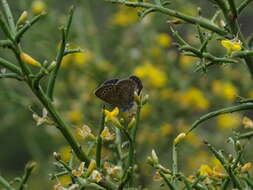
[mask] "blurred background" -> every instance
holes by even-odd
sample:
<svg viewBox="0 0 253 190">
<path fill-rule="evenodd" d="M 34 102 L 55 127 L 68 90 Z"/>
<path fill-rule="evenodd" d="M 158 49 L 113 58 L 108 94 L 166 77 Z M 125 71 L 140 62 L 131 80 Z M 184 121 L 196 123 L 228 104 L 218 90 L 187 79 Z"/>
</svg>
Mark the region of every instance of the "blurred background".
<svg viewBox="0 0 253 190">
<path fill-rule="evenodd" d="M 112 4 L 101 0 L 33 0 L 8 0 L 16 20 L 25 9 L 31 18 L 43 9 L 49 14 L 25 34 L 22 44 L 25 51 L 41 62 L 54 60 L 60 39 L 59 27 L 66 22 L 68 10 L 71 5 L 75 5 L 76 9 L 71 30 L 70 47 L 81 47 L 84 52 L 65 57 L 57 80 L 55 102 L 59 111 L 72 128 L 88 125 L 95 135 L 99 125 L 102 102 L 93 95 L 93 91 L 105 80 L 113 78 L 123 78 L 133 74 L 140 77 L 144 85 L 143 93 L 149 94 L 149 102 L 143 107 L 138 137 L 138 151 L 137 158 L 140 165 L 140 182 L 142 186 L 153 190 L 160 184 L 152 180 L 154 174 L 153 169 L 146 164 L 146 158 L 154 148 L 164 165 L 170 168 L 171 162 L 171 146 L 173 138 L 179 133 L 187 130 L 198 117 L 210 111 L 235 104 L 238 95 L 249 98 L 253 98 L 252 81 L 244 63 L 233 65 L 223 65 L 210 68 L 207 73 L 195 72 L 198 60 L 191 57 L 185 56 L 178 52 L 171 35 L 167 21 L 173 18 L 159 14 L 150 14 L 141 21 L 138 16 L 139 9 L 129 8 Z M 32 117 L 32 110 L 41 113 L 41 107 L 37 100 L 23 83 L 8 79 L 0 79 L 0 86 L 0 151 L 0 174 L 10 179 L 22 174 L 25 164 L 30 161 L 37 161 L 37 167 L 30 181 L 30 189 L 51 189 L 55 181 L 50 181 L 48 174 L 54 172 L 52 153 L 56 151 L 61 153 L 67 161 L 69 154 L 69 148 L 63 137 L 54 127 L 46 126 L 37 126 Z M 251 112 L 222 115 L 202 124 L 202 127 L 193 132 L 180 147 L 179 157 L 181 170 L 189 174 L 197 171 L 201 164 L 217 165 L 217 162 L 202 143 L 203 139 L 207 140 L 218 148 L 222 148 L 227 152 L 232 149 L 231 145 L 225 143 L 227 137 L 234 131 L 248 131 L 243 127 L 242 118 L 246 115 L 251 117 Z M 191 15 L 198 15 L 197 7 L 201 7 L 203 16 L 210 18 L 215 11 L 210 2 L 201 0 L 174 0 L 170 7 Z M 199 42 L 195 35 L 197 30 L 195 26 L 184 24 L 175 27 L 184 38 L 191 44 L 198 46 Z M 240 18 L 243 34 L 248 35 L 253 32 L 253 27 L 248 21 L 253 18 L 252 3 L 243 13 Z M 214 38 L 208 47 L 209 51 L 218 56 L 222 56 L 227 53 L 218 40 Z M 6 49 L 1 49 L 0 56 L 15 62 L 13 55 Z M 109 159 L 111 154 L 110 146 L 106 146 L 103 150 L 103 155 Z M 246 151 L 245 159 L 252 162 L 252 151 Z M 252 144 L 248 144 L 248 150 L 252 149 Z M 1 39 L 5 38 L 1 34 Z"/>
</svg>

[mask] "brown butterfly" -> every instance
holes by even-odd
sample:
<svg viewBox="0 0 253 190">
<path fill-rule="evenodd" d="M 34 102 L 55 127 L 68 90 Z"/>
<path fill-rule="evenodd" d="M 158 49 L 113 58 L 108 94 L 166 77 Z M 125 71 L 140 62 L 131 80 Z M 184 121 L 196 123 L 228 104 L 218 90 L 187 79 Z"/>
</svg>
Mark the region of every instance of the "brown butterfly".
<svg viewBox="0 0 253 190">
<path fill-rule="evenodd" d="M 139 95 L 143 87 L 141 80 L 136 76 L 130 76 L 130 77 L 123 79 L 119 79 L 115 78 L 115 79 L 108 80 L 101 84 L 94 92 L 97 97 L 110 104 L 118 107 L 123 108 L 124 111 L 130 109 L 134 104 L 134 94 L 136 91 Z"/>
</svg>

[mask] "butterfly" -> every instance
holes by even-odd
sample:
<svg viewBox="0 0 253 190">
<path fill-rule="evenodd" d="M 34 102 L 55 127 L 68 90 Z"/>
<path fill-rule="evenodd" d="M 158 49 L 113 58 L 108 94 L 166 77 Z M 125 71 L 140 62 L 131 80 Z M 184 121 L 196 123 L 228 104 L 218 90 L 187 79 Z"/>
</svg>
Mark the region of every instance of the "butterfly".
<svg viewBox="0 0 253 190">
<path fill-rule="evenodd" d="M 94 93 L 97 97 L 106 102 L 114 106 L 116 106 L 123 109 L 123 111 L 129 110 L 134 104 L 134 94 L 135 92 L 139 95 L 143 87 L 141 80 L 136 76 L 134 76 L 134 75 L 124 79 L 119 79 L 117 78 L 108 80 L 103 83 L 96 89 Z"/>
</svg>

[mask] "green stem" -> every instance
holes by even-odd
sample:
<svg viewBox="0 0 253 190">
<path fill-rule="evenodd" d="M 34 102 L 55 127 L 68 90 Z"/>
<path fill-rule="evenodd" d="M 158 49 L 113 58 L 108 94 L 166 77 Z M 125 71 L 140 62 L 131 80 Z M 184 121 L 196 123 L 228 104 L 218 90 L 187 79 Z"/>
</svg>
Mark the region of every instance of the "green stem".
<svg viewBox="0 0 253 190">
<path fill-rule="evenodd" d="M 171 190 L 176 190 L 176 188 L 172 182 L 173 181 L 171 181 L 161 172 L 159 172 L 159 173 L 163 179 L 170 189 Z"/>
<path fill-rule="evenodd" d="M 15 190 L 9 183 L 7 180 L 5 180 L 1 175 L 0 178 L 0 184 L 5 188 L 8 190 Z"/>
<path fill-rule="evenodd" d="M 244 133 L 239 135 L 238 138 L 239 139 L 248 139 L 252 137 L 253 135 L 253 131 L 249 131 L 251 132 Z"/>
<path fill-rule="evenodd" d="M 7 48 L 5 47 L 11 48 L 12 46 L 12 42 L 9 40 L 0 40 L 0 47 Z"/>
<path fill-rule="evenodd" d="M 238 17 L 237 16 L 237 11 L 236 6 L 234 0 L 228 0 L 228 1 L 230 7 L 230 11 L 231 11 L 234 18 Z"/>
<path fill-rule="evenodd" d="M 38 15 L 33 18 L 32 19 L 32 20 L 28 22 L 19 30 L 18 31 L 15 37 L 15 40 L 18 44 L 20 41 L 20 40 L 26 31 L 32 27 L 37 21 L 45 15 L 47 14 L 44 12 L 42 12 L 42 13 Z"/>
<path fill-rule="evenodd" d="M 245 181 L 246 181 L 247 184 L 252 188 L 253 188 L 253 181 L 247 177 L 240 177 Z"/>
<path fill-rule="evenodd" d="M 129 181 L 131 182 L 132 181 L 133 171 L 133 167 L 134 161 L 133 163 L 134 157 L 134 146 L 133 141 L 131 137 L 125 129 L 121 129 L 121 130 L 123 133 L 127 138 L 129 142 L 129 147 L 130 145 L 129 149 L 128 158 L 128 163 L 125 169 L 125 173 L 124 174 L 123 179 L 120 184 L 117 190 L 123 190 L 124 187 L 127 183 Z"/>
<path fill-rule="evenodd" d="M 238 14 L 240 14 L 243 10 L 246 6 L 247 7 L 250 2 L 252 2 L 252 0 L 244 0 L 239 6 L 237 10 Z"/>
<path fill-rule="evenodd" d="M 101 134 L 104 129 L 105 125 L 105 116 L 104 109 L 105 111 L 105 106 L 103 106 L 102 112 L 102 116 L 101 123 L 98 135 L 97 136 L 97 140 L 96 155 L 96 163 L 98 168 L 100 169 L 101 167 L 101 157 L 102 141 Z"/>
<path fill-rule="evenodd" d="M 68 142 L 79 159 L 84 162 L 87 167 L 89 166 L 90 160 L 83 150 L 81 146 L 75 138 L 71 131 L 67 125 L 62 119 L 54 107 L 50 100 L 45 94 L 41 88 L 40 87 L 37 89 L 31 88 L 34 93 L 45 107 L 48 111 L 54 120 L 57 124 L 58 129 L 59 129 L 65 138 Z"/>
<path fill-rule="evenodd" d="M 53 100 L 53 96 L 56 79 L 61 65 L 62 60 L 64 56 L 66 48 L 66 41 L 68 37 L 70 28 L 72 22 L 74 11 L 74 7 L 71 7 L 69 13 L 69 15 L 67 23 L 65 27 L 61 29 L 62 35 L 62 37 L 60 47 L 56 57 L 56 66 L 55 68 L 50 75 L 50 76 L 47 89 L 47 94 L 50 99 Z"/>
<path fill-rule="evenodd" d="M 174 17 L 181 19 L 189 23 L 193 24 L 197 24 L 202 27 L 206 29 L 214 32 L 222 36 L 227 37 L 228 35 L 228 33 L 227 32 L 211 22 L 207 19 L 205 19 L 201 17 L 196 17 L 184 14 L 180 12 L 157 5 L 149 3 L 139 2 L 134 2 L 122 0 L 106 0 L 113 3 L 121 4 L 132 7 L 139 7 L 148 8 L 152 8 L 157 11 Z"/>
<path fill-rule="evenodd" d="M 14 41 L 14 38 L 9 28 L 9 27 L 3 18 L 2 14 L 0 14 L 0 25 L 2 30 L 6 36 L 8 38 L 12 41 Z"/>
<path fill-rule="evenodd" d="M 32 171 L 33 171 L 35 165 L 33 164 L 34 165 L 30 164 L 32 165 L 27 165 L 27 167 L 25 169 L 25 173 L 23 177 L 22 176 L 22 180 L 18 189 L 19 190 L 23 190 L 25 187 L 28 180 L 30 176 Z"/>
<path fill-rule="evenodd" d="M 9 70 L 17 74 L 18 75 L 22 76 L 23 74 L 19 67 L 18 67 L 15 65 L 4 59 L 0 57 L 0 65 Z"/>
<path fill-rule="evenodd" d="M 228 188 L 230 181 L 229 177 L 228 179 L 224 179 L 226 180 L 222 183 L 221 190 L 226 190 Z"/>
<path fill-rule="evenodd" d="M 172 148 L 172 173 L 174 177 L 178 172 L 178 163 L 177 150 L 177 146 L 174 142 Z"/>
<path fill-rule="evenodd" d="M 14 20 L 9 6 L 6 0 L 1 0 L 1 1 L 3 8 L 4 11 L 3 11 L 6 17 L 10 30 L 12 36 L 14 36 L 16 33 L 16 29 Z"/>
<path fill-rule="evenodd" d="M 216 111 L 211 112 L 205 115 L 204 115 L 197 120 L 193 123 L 190 129 L 186 134 L 190 133 L 193 130 L 200 124 L 205 121 L 212 118 L 222 114 L 228 113 L 232 113 L 234 112 L 246 110 L 253 109 L 253 104 L 251 103 L 243 103 L 245 104 L 236 105 L 238 106 L 233 106 L 226 108 L 221 109 Z"/>
<path fill-rule="evenodd" d="M 18 75 L 13 73 L 3 73 L 5 74 L 0 74 L 0 79 L 3 78 L 9 78 L 16 79 L 20 81 L 24 80 Z"/>
<path fill-rule="evenodd" d="M 136 138 L 139 125 L 140 121 L 141 109 L 142 105 L 141 107 L 142 102 L 140 102 L 138 106 L 137 104 L 136 119 L 136 124 L 133 129 L 132 136 L 133 144 L 135 147 L 135 152 L 136 150 Z"/>
<path fill-rule="evenodd" d="M 66 42 L 64 29 L 62 29 L 62 38 L 61 43 L 56 59 L 56 66 L 55 68 L 50 75 L 47 89 L 47 96 L 52 100 L 53 100 L 53 96 L 55 84 L 57 76 L 58 73 L 61 65 L 62 60 L 64 56 L 64 52 L 66 47 Z"/>
</svg>

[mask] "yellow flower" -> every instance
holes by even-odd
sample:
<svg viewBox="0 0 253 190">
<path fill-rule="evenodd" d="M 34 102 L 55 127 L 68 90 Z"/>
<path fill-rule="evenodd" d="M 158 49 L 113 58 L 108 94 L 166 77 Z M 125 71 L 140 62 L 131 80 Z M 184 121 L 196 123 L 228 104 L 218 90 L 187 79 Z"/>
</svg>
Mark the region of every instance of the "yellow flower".
<svg viewBox="0 0 253 190">
<path fill-rule="evenodd" d="M 118 107 L 115 107 L 111 112 L 107 110 L 104 110 L 105 114 L 105 120 L 106 122 L 111 120 L 119 114 L 119 110 Z"/>
<path fill-rule="evenodd" d="M 107 127 L 105 127 L 100 136 L 104 139 L 110 141 L 110 140 L 114 140 L 116 136 L 115 134 L 110 133 L 109 128 Z"/>
<path fill-rule="evenodd" d="M 40 63 L 33 58 L 29 55 L 23 52 L 20 54 L 20 59 L 25 63 L 30 64 L 37 67 L 41 67 Z"/>
<path fill-rule="evenodd" d="M 94 169 L 90 177 L 90 180 L 96 182 L 97 183 L 101 181 L 102 179 L 101 173 L 99 171 L 95 170 Z"/>
<path fill-rule="evenodd" d="M 248 95 L 249 98 L 253 98 L 253 90 L 251 90 Z"/>
<path fill-rule="evenodd" d="M 158 88 L 162 87 L 166 85 L 168 79 L 166 73 L 162 70 L 158 68 L 157 67 L 152 65 L 149 61 L 145 61 L 143 64 L 135 68 L 134 73 L 136 75 L 141 78 L 141 79 L 146 81 L 151 87 L 154 87 Z"/>
<path fill-rule="evenodd" d="M 156 171 L 154 176 L 153 177 L 153 181 L 158 182 L 163 182 L 164 179 L 163 179 L 159 173 L 159 172 Z"/>
<path fill-rule="evenodd" d="M 202 166 L 201 164 L 199 171 L 200 171 L 200 175 L 203 176 L 212 176 L 213 172 L 211 168 L 207 165 L 203 164 Z"/>
<path fill-rule="evenodd" d="M 83 162 L 82 161 L 77 169 L 73 169 L 71 173 L 72 173 L 73 176 L 79 177 L 84 173 L 84 169 L 85 163 Z"/>
<path fill-rule="evenodd" d="M 249 163 L 244 164 L 241 169 L 242 172 L 247 172 L 251 169 L 252 165 L 251 162 L 247 162 Z"/>
<path fill-rule="evenodd" d="M 192 133 L 188 134 L 186 139 L 187 141 L 188 142 L 192 145 L 196 147 L 198 147 L 202 145 L 202 141 L 198 135 L 197 136 L 194 132 L 190 132 Z"/>
<path fill-rule="evenodd" d="M 76 129 L 76 133 L 78 138 L 81 139 L 87 139 L 85 138 L 89 137 L 94 140 L 95 140 L 95 136 L 93 135 L 91 130 L 87 125 L 83 125 L 82 127 Z"/>
<path fill-rule="evenodd" d="M 138 15 L 136 10 L 132 8 L 129 8 L 124 6 L 120 6 L 118 11 L 112 16 L 112 23 L 115 25 L 123 27 L 126 27 L 137 22 L 138 20 Z"/>
<path fill-rule="evenodd" d="M 215 167 L 211 168 L 207 165 L 203 164 L 205 165 L 201 165 L 200 170 L 199 168 L 200 172 L 201 177 L 202 176 L 206 176 L 220 178 L 225 178 L 226 176 L 219 167 Z"/>
<path fill-rule="evenodd" d="M 72 155 L 71 150 L 71 148 L 67 146 L 63 146 L 65 147 L 60 148 L 59 152 L 60 154 L 58 155 L 61 155 L 61 159 L 66 162 L 68 162 L 70 159 Z"/>
<path fill-rule="evenodd" d="M 68 175 L 64 175 L 59 177 L 58 176 L 59 183 L 63 186 L 69 186 L 67 185 L 71 184 L 71 177 Z"/>
<path fill-rule="evenodd" d="M 180 55 L 179 62 L 180 66 L 183 68 L 188 68 L 192 66 L 195 61 L 196 63 L 197 58 L 190 56 L 184 55 Z"/>
<path fill-rule="evenodd" d="M 160 44 L 160 46 L 165 48 L 170 46 L 172 41 L 170 36 L 166 33 L 161 33 L 156 36 L 156 41 L 159 46 Z"/>
<path fill-rule="evenodd" d="M 240 115 L 236 114 L 222 114 L 224 115 L 220 115 L 217 117 L 217 121 L 218 127 L 220 127 L 222 129 L 228 129 L 235 128 L 241 125 L 240 124 L 241 119 Z"/>
<path fill-rule="evenodd" d="M 74 62 L 77 66 L 82 66 L 86 63 L 91 61 L 93 59 L 93 55 L 92 52 L 91 52 L 87 50 L 86 51 L 78 53 L 73 54 L 73 58 Z"/>
<path fill-rule="evenodd" d="M 141 119 L 143 119 L 149 116 L 152 111 L 152 106 L 149 104 L 145 105 L 142 109 L 141 114 Z"/>
<path fill-rule="evenodd" d="M 31 5 L 32 11 L 34 14 L 39 14 L 43 12 L 46 8 L 46 4 L 42 1 L 40 0 L 36 0 L 32 2 L 32 7 Z"/>
<path fill-rule="evenodd" d="M 229 101 L 234 101 L 236 97 L 236 94 L 238 94 L 238 92 L 236 88 L 232 83 L 228 82 L 223 82 L 216 80 L 212 82 L 212 89 L 213 93 Z"/>
<path fill-rule="evenodd" d="M 149 55 L 151 55 L 151 56 L 156 58 L 157 59 L 161 59 L 162 53 L 162 49 L 160 47 L 156 46 L 151 46 L 148 50 Z"/>
<path fill-rule="evenodd" d="M 233 41 L 229 40 L 221 40 L 221 42 L 222 46 L 226 48 L 227 49 L 227 53 L 230 54 L 232 53 L 230 52 L 236 51 L 240 51 L 242 49 L 242 45 L 240 41 L 236 40 L 231 40 Z"/>
<path fill-rule="evenodd" d="M 253 121 L 249 118 L 245 116 L 246 117 L 243 117 L 242 123 L 245 128 L 249 128 L 253 129 Z"/>
<path fill-rule="evenodd" d="M 162 100 L 168 100 L 172 98 L 173 96 L 173 91 L 170 89 L 164 89 L 160 91 L 160 96 Z"/>
<path fill-rule="evenodd" d="M 166 136 L 172 133 L 173 129 L 172 125 L 168 123 L 166 123 L 162 124 L 162 126 L 160 128 L 160 133 L 164 136 Z"/>
<path fill-rule="evenodd" d="M 81 123 L 83 116 L 82 112 L 80 110 L 76 109 L 77 110 L 73 110 L 68 113 L 68 117 L 71 122 L 76 123 Z"/>
<path fill-rule="evenodd" d="M 91 62 L 93 60 L 94 56 L 92 52 L 88 50 L 83 51 L 85 52 L 81 52 L 67 55 L 66 57 L 65 55 L 62 61 L 62 64 L 61 64 L 64 68 L 69 66 L 73 67 L 72 66 L 82 67 L 87 63 Z M 75 48 L 75 46 L 72 47 Z"/>
<path fill-rule="evenodd" d="M 105 161 L 103 167 L 107 173 L 113 177 L 114 178 L 119 179 L 121 176 L 120 175 L 122 171 L 122 167 L 113 165 L 112 166 L 109 162 Z"/>
<path fill-rule="evenodd" d="M 113 124 L 117 127 L 122 128 L 122 126 L 117 117 L 115 117 L 119 114 L 119 110 L 118 107 L 115 107 L 111 112 L 107 110 L 104 110 L 105 114 L 105 122 L 112 121 Z"/>
<path fill-rule="evenodd" d="M 207 99 L 206 99 L 204 95 L 199 89 L 192 87 L 185 92 L 181 93 L 180 92 L 175 94 L 175 100 L 179 102 L 182 106 L 184 108 L 188 108 L 190 107 L 196 110 L 204 110 L 208 109 L 209 105 L 209 103 Z"/>
</svg>

